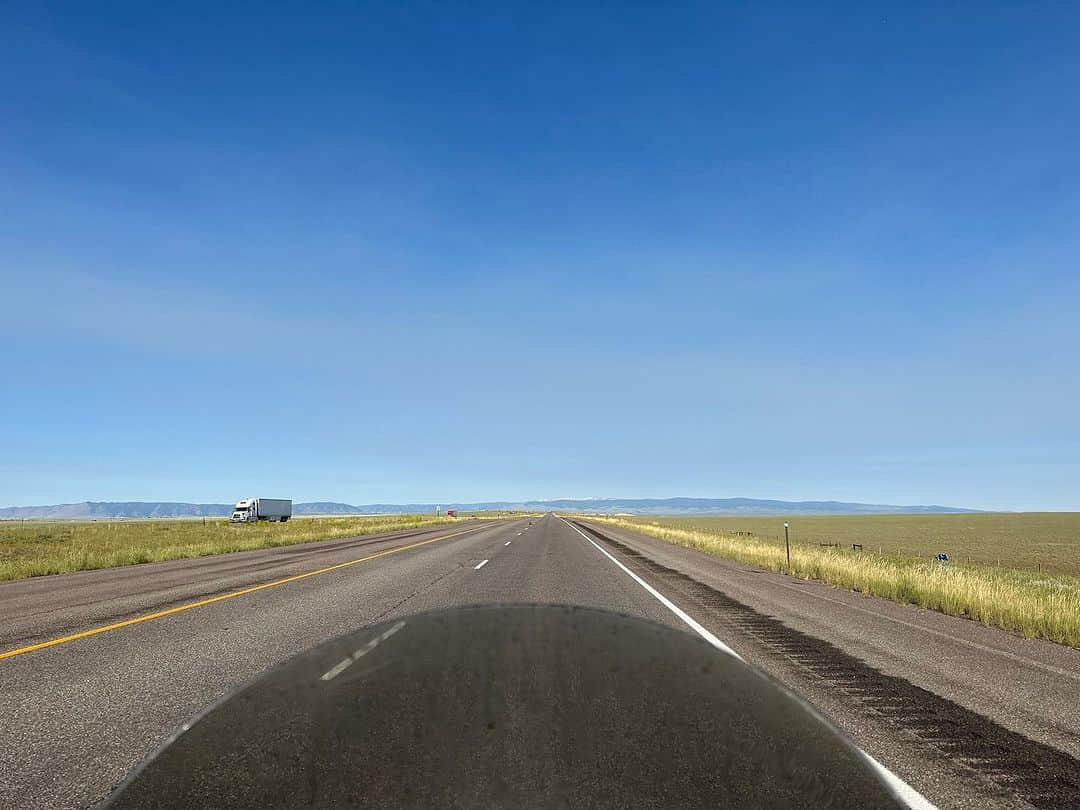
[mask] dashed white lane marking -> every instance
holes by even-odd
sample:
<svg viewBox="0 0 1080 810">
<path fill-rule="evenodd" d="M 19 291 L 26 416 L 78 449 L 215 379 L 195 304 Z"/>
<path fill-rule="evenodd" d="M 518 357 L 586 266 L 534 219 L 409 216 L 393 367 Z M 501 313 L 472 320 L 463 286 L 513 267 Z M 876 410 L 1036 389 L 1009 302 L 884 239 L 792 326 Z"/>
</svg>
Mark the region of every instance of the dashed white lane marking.
<svg viewBox="0 0 1080 810">
<path fill-rule="evenodd" d="M 563 521 L 643 587 L 709 643 L 718 649 L 742 660 L 740 656 L 628 568 L 606 550 L 595 542 L 574 525 L 565 520 Z M 913 810 L 936 810 L 938 809 L 917 791 L 862 749 L 857 747 L 859 751 L 898 798 Z"/>
<path fill-rule="evenodd" d="M 398 632 L 406 623 L 400 620 L 380 635 L 372 639 L 358 650 L 340 662 L 321 676 L 321 681 L 329 681 L 341 674 L 350 666 L 377 646 Z"/>
<path fill-rule="evenodd" d="M 487 559 L 484 560 L 474 567 L 474 570 L 478 570 L 480 569 L 490 561 Z"/>
</svg>

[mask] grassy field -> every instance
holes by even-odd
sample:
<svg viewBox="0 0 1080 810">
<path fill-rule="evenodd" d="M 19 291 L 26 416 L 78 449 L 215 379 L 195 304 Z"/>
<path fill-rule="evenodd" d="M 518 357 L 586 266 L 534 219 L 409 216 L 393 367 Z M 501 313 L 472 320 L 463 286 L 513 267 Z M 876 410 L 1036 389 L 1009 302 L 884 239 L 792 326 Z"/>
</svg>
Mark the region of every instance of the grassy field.
<svg viewBox="0 0 1080 810">
<path fill-rule="evenodd" d="M 1029 636 L 1080 648 L 1080 566 L 1077 559 L 1080 513 L 1056 514 L 810 517 L 790 517 L 792 541 L 790 574 L 963 617 Z M 782 518 L 641 518 L 592 518 L 655 536 L 667 541 L 770 570 L 786 571 Z M 952 562 L 945 566 L 930 558 L 941 551 L 949 553 Z M 863 551 L 853 551 L 850 543 L 863 543 Z M 839 549 L 820 545 L 839 542 Z"/>
<path fill-rule="evenodd" d="M 972 563 L 1080 576 L 1080 513 L 996 513 L 989 514 L 889 515 L 757 517 L 649 518 L 665 526 L 725 533 L 748 532 L 762 539 L 783 540 L 783 522 L 789 521 L 792 542 L 803 544 L 837 543 L 850 551 L 852 543 L 863 544 L 864 551 L 929 558 L 940 552 L 948 553 L 954 563 Z"/>
<path fill-rule="evenodd" d="M 229 552 L 296 544 L 340 537 L 365 535 L 456 522 L 453 518 L 424 515 L 379 515 L 381 516 L 294 518 L 286 523 L 229 524 L 225 519 L 132 520 L 116 521 L 20 521 L 0 522 L 0 581 L 81 570 L 203 556 Z"/>
</svg>

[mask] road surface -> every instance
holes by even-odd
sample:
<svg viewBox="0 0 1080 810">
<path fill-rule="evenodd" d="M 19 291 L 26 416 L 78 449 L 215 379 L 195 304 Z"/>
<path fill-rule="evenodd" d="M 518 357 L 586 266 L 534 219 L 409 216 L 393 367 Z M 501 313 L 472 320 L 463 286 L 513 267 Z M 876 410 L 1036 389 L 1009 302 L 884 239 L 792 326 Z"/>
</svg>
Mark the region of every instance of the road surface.
<svg viewBox="0 0 1080 810">
<path fill-rule="evenodd" d="M 808 698 L 866 750 L 940 807 L 1070 807 L 1080 793 L 1080 652 L 1024 640 L 967 622 L 728 563 L 629 532 L 547 516 L 543 519 L 469 523 L 221 556 L 0 583 L 0 655 L 25 650 L 0 660 L 0 807 L 82 807 L 95 805 L 145 754 L 206 705 L 299 651 L 376 621 L 454 605 L 515 602 L 575 604 L 623 612 L 713 637 Z"/>
</svg>

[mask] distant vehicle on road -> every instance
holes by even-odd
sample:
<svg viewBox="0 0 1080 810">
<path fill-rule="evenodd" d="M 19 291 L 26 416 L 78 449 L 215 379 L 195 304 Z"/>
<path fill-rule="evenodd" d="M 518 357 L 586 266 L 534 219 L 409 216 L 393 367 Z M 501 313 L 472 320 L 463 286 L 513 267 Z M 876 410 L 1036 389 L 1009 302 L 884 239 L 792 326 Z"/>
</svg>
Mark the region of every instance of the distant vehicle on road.
<svg viewBox="0 0 1080 810">
<path fill-rule="evenodd" d="M 457 517 L 457 510 L 455 509 L 447 509 L 445 514 L 449 517 Z"/>
<path fill-rule="evenodd" d="M 288 499 L 250 498 L 239 501 L 235 506 L 230 521 L 236 523 L 265 520 L 273 522 L 287 522 L 292 515 L 292 501 Z"/>
</svg>

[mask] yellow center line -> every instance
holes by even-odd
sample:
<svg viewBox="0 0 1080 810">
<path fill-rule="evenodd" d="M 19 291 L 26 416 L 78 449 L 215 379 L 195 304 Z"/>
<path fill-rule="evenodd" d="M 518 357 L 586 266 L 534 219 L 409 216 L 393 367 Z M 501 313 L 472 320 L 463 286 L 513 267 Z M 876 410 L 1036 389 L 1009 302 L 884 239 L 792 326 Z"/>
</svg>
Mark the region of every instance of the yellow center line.
<svg viewBox="0 0 1080 810">
<path fill-rule="evenodd" d="M 382 557 L 427 545 L 486 527 L 481 526 L 463 530 L 446 535 L 380 552 L 353 560 L 209 598 L 81 632 L 0 653 L 0 660 L 11 658 L 31 652 L 89 637 L 231 599 L 348 567 Z"/>
</svg>

